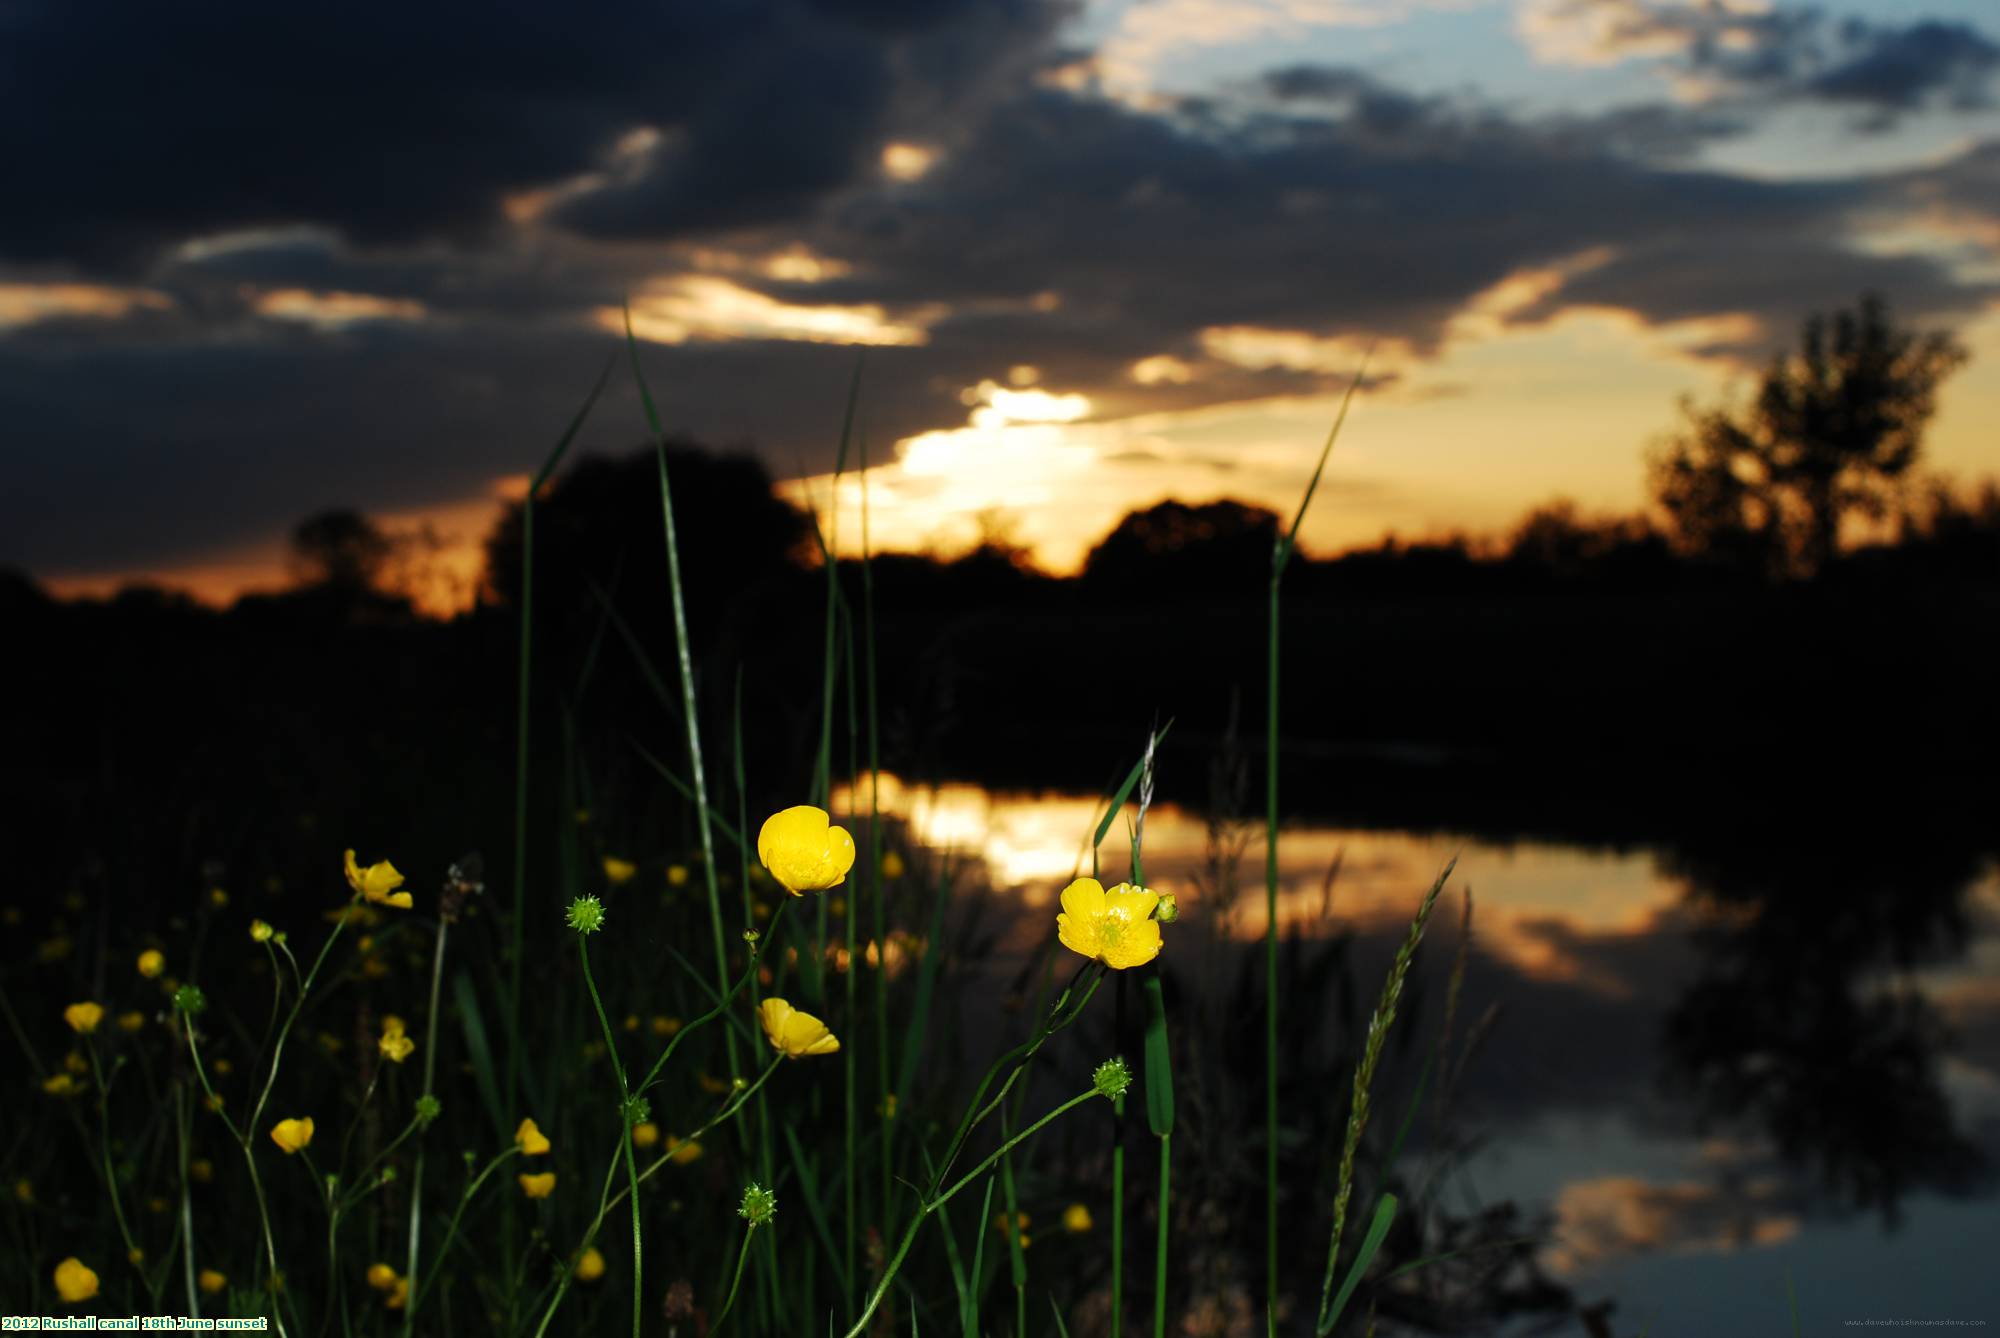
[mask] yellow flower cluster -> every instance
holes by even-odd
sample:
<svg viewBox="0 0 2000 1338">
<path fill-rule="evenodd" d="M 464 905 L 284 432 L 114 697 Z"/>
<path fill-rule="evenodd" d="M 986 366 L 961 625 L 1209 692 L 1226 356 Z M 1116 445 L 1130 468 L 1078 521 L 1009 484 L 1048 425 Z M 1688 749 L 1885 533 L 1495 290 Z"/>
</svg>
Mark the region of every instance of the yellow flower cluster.
<svg viewBox="0 0 2000 1338">
<path fill-rule="evenodd" d="M 392 1062 L 402 1064 L 415 1049 L 415 1041 L 407 1036 L 404 1021 L 398 1016 L 390 1014 L 384 1016 L 381 1026 L 382 1033 L 378 1043 L 379 1053 Z"/>
<path fill-rule="evenodd" d="M 532 1118 L 524 1118 L 516 1129 L 515 1142 L 523 1156 L 532 1157 L 548 1155 L 552 1145 Z M 551 1171 L 537 1174 L 522 1173 L 516 1177 L 523 1194 L 530 1199 L 546 1199 L 554 1190 L 557 1180 L 556 1174 Z"/>
<path fill-rule="evenodd" d="M 396 1311 L 405 1307 L 408 1296 L 408 1280 L 400 1275 L 387 1263 L 377 1262 L 367 1269 L 367 1280 L 371 1288 L 383 1294 L 383 1303 L 386 1308 Z"/>
</svg>

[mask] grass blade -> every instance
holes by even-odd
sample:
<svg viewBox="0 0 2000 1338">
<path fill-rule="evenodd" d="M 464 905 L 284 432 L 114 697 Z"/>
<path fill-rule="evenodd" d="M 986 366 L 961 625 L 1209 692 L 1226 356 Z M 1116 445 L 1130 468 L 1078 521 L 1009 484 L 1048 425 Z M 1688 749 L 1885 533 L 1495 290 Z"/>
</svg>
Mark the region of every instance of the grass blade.
<svg viewBox="0 0 2000 1338">
<path fill-rule="evenodd" d="M 808 1215 L 835 1272 L 843 1296 L 848 1290 L 848 1283 L 825 1211 L 817 1180 L 794 1129 L 787 1123 L 783 1129 L 794 1168 L 799 1178 L 802 1192 L 806 1199 Z"/>
<path fill-rule="evenodd" d="M 1375 1257 L 1391 1226 L 1398 1207 L 1398 1200 L 1394 1194 L 1384 1194 L 1378 1204 L 1369 1228 L 1362 1241 L 1358 1252 L 1333 1299 L 1331 1310 L 1321 1316 L 1317 1331 L 1322 1337 L 1332 1331 L 1348 1301 Z"/>
<path fill-rule="evenodd" d="M 525 944 L 526 884 L 526 847 L 533 610 L 533 523 L 536 497 L 570 446 L 600 396 L 616 361 L 608 358 L 594 386 L 532 480 L 522 503 L 522 550 L 520 626 L 516 734 L 516 784 L 514 814 L 513 897 L 506 1022 L 508 1044 L 507 1090 L 510 1096 L 517 1092 L 518 1060 L 521 1050 L 519 1024 Z"/>
<path fill-rule="evenodd" d="M 475 1081 L 494 1127 L 496 1136 L 503 1145 L 512 1137 L 487 1037 L 473 984 L 467 972 L 461 968 L 454 976 L 453 993 L 459 1012 L 469 1058 L 473 1068 Z"/>
</svg>

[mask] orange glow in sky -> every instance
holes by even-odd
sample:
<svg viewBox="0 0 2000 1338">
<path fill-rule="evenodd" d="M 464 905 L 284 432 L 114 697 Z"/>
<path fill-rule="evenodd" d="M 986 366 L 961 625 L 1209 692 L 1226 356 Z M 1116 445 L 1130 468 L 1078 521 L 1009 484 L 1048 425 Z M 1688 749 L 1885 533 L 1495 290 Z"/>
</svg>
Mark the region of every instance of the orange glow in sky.
<svg viewBox="0 0 2000 1338">
<path fill-rule="evenodd" d="M 1574 307 L 1539 325 L 1509 325 L 1506 318 L 1561 284 L 1562 273 L 1542 270 L 1505 279 L 1453 319 L 1444 344 L 1428 359 L 1396 343 L 1377 347 L 1370 367 L 1395 379 L 1357 399 L 1304 528 L 1303 543 L 1320 554 L 1373 545 L 1391 531 L 1406 539 L 1457 533 L 1501 535 L 1531 507 L 1564 495 L 1589 512 L 1630 512 L 1645 504 L 1644 450 L 1675 429 L 1680 396 L 1705 404 L 1746 396 L 1755 372 L 1694 355 L 1706 341 L 1745 333 L 1737 317 L 1650 328 L 1624 311 Z M 1062 384 L 1059 368 L 1012 364 L 1000 357 L 991 375 L 960 389 L 966 421 L 905 437 L 867 476 L 870 543 L 875 550 L 962 552 L 997 526 L 1053 573 L 1071 572 L 1126 512 L 1172 498 L 1195 502 L 1231 497 L 1291 512 L 1339 403 L 1334 395 L 1241 402 L 1114 420 L 1092 419 L 1090 397 Z M 926 317 L 868 308 L 789 307 L 718 277 L 697 277 L 641 298 L 633 310 L 640 337 L 666 340 L 775 337 L 831 342 L 922 342 Z M 2000 408 L 2000 309 L 1961 330 L 1973 361 L 1945 385 L 1926 445 L 1926 469 L 1965 482 L 2000 475 L 2000 445 L 1990 432 Z M 375 517 L 391 532 L 430 527 L 436 540 L 416 581 L 421 605 L 438 614 L 471 605 L 487 533 L 523 480 L 511 474 L 456 502 Z M 54 574 L 45 584 L 59 595 L 105 594 L 136 578 L 184 589 L 211 603 L 287 584 L 285 541 L 280 533 L 260 543 L 153 570 Z M 1286 331 L 1231 327 L 1208 331 L 1206 352 L 1235 361 L 1346 370 L 1359 362 L 1360 346 Z M 851 470 L 838 483 L 825 473 L 779 482 L 778 494 L 823 516 L 836 500 L 841 551 L 857 551 L 863 479 Z M 360 310 L 337 294 L 301 295 L 290 314 L 315 323 L 400 314 Z M 1197 371 L 1162 354 L 1129 369 L 1137 383 L 1183 382 Z M 63 300 L 73 307 L 148 302 L 144 294 L 82 288 Z M 38 320 L 46 301 L 33 308 L 0 289 L 0 319 Z M 756 265 L 810 266 L 810 254 L 779 251 Z"/>
</svg>

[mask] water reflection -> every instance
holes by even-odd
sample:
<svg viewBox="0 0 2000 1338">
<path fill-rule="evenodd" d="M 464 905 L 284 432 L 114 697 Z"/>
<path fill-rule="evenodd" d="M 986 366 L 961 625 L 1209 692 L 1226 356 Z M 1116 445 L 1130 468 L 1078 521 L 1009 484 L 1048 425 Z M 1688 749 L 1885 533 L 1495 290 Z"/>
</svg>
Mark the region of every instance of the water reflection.
<svg viewBox="0 0 2000 1338">
<path fill-rule="evenodd" d="M 1568 1306 L 1569 1288 L 1602 1287 L 1635 1259 L 1674 1260 L 1671 1286 L 1704 1285 L 1723 1257 L 1839 1243 L 1840 1215 L 1858 1208 L 1891 1227 L 1944 1214 L 1926 1204 L 1984 1189 L 2000 1135 L 2000 870 L 1947 841 L 1854 840 L 1818 854 L 1727 841 L 1614 848 L 1299 825 L 1282 832 L 1278 915 L 1284 936 L 1286 1110 L 1316 1112 L 1286 1136 L 1284 1179 L 1302 1229 L 1287 1275 L 1315 1275 L 1324 1249 L 1324 1146 L 1344 1119 L 1354 1037 L 1418 897 L 1446 859 L 1459 857 L 1459 882 L 1477 888 L 1477 917 L 1455 1047 L 1491 1004 L 1503 1010 L 1435 1120 L 1420 1121 L 1398 1166 L 1372 1182 L 1425 1201 L 1389 1245 L 1402 1259 L 1477 1246 L 1477 1264 L 1378 1288 L 1382 1315 L 1420 1326 Z M 1209 1299 L 1256 1293 L 1260 1232 L 1236 1198 L 1260 1176 L 1262 954 L 1245 950 L 1265 932 L 1261 830 L 1161 804 L 1146 819 L 1147 881 L 1176 894 L 1190 922 L 1178 929 L 1167 982 L 1188 1064 L 1185 1119 L 1222 1135 L 1189 1142 L 1188 1268 Z M 885 781 L 882 806 L 919 846 L 975 858 L 991 886 L 989 934 L 1025 980 L 1047 938 L 1054 892 L 1092 864 L 1086 838 L 1100 810 L 1092 796 L 997 794 L 969 784 L 926 789 Z M 1455 909 L 1439 916 L 1408 1000 L 1377 1126 L 1396 1122 L 1440 1025 L 1445 978 L 1459 945 Z M 1125 830 L 1115 825 L 1100 858 L 1110 876 L 1125 874 Z"/>
<path fill-rule="evenodd" d="M 1581 982 L 1605 994 L 1624 996 L 1631 986 L 1573 949 L 1578 939 L 1652 934 L 1684 900 L 1685 876 L 1662 869 L 1651 851 L 1591 849 L 1543 841 L 1495 842 L 1446 836 L 1320 827 L 1286 827 L 1280 846 L 1278 913 L 1281 932 L 1323 935 L 1335 929 L 1367 935 L 1407 926 L 1413 898 L 1454 855 L 1480 889 L 1482 950 L 1499 956 L 1517 973 L 1532 979 Z M 1050 906 L 1068 880 L 1092 870 L 1088 838 L 1103 812 L 1102 800 L 1086 795 L 996 793 L 966 782 L 915 788 L 885 773 L 879 794 L 882 813 L 905 824 L 912 839 L 931 849 L 979 860 L 992 886 L 1028 909 Z M 1260 837 L 1239 859 L 1229 856 L 1243 844 L 1199 814 L 1172 804 L 1157 804 L 1147 817 L 1145 855 L 1148 885 L 1176 894 L 1183 911 L 1206 915 L 1215 931 L 1237 941 L 1262 941 L 1267 924 Z M 1105 868 L 1122 877 L 1130 837 L 1116 824 L 1099 855 Z M 837 787 L 835 809 L 848 810 L 855 795 Z M 1036 940 L 1024 918 L 1017 951 Z"/>
</svg>

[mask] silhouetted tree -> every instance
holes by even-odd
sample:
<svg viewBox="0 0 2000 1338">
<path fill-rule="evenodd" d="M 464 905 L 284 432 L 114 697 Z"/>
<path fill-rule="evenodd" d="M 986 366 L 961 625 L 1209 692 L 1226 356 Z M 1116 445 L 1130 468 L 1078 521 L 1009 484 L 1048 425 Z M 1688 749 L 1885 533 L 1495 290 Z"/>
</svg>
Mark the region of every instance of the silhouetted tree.
<svg viewBox="0 0 2000 1338">
<path fill-rule="evenodd" d="M 1923 430 L 1934 412 L 1936 388 L 1967 356 L 1950 334 L 1913 332 L 1892 326 L 1885 303 L 1870 295 L 1852 310 L 1806 320 L 1797 352 L 1778 356 L 1764 372 L 1752 403 L 1742 412 L 1684 406 L 1689 421 L 1683 433 L 1651 462 L 1653 493 L 1683 548 L 1698 556 L 1763 566 L 1774 573 L 1809 576 L 1823 569 L 1838 551 L 1843 521 L 1852 514 L 1878 519 L 1888 515 L 1896 486 L 1918 458 Z"/>
<path fill-rule="evenodd" d="M 1121 587 L 1151 587 L 1162 593 L 1204 587 L 1244 588 L 1267 576 L 1279 517 L 1268 509 L 1228 499 L 1196 505 L 1171 500 L 1128 514 L 1087 556 L 1083 571 L 1086 580 Z"/>
<path fill-rule="evenodd" d="M 1505 554 L 1509 562 L 1540 568 L 1565 576 L 1573 576 L 1626 555 L 1631 549 L 1658 549 L 1660 539 L 1641 516 L 1586 517 L 1571 499 L 1559 498 L 1532 509 L 1515 527 L 1506 541 Z"/>
<path fill-rule="evenodd" d="M 297 525 L 291 536 L 293 571 L 300 585 L 331 588 L 351 595 L 375 590 L 393 550 L 392 541 L 367 517 L 352 509 L 335 509 L 316 513 Z"/>
</svg>

